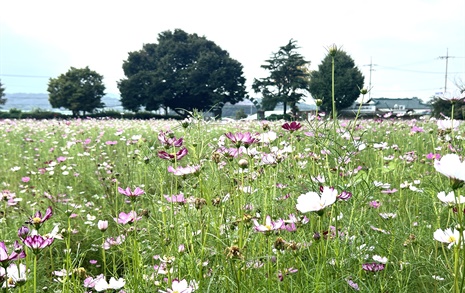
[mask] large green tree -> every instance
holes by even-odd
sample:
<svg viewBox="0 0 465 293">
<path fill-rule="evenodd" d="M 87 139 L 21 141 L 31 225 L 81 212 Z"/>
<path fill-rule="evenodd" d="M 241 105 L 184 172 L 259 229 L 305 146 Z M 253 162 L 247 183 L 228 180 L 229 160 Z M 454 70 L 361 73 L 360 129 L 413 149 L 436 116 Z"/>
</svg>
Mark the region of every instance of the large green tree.
<svg viewBox="0 0 465 293">
<path fill-rule="evenodd" d="M 64 74 L 62 74 L 56 78 L 51 78 L 48 83 L 49 101 L 53 108 L 58 108 L 62 107 L 71 110 L 74 116 L 78 116 L 81 110 L 84 114 L 87 112 L 92 112 L 96 109 L 105 107 L 101 100 L 105 93 L 105 87 L 103 83 L 103 76 L 94 71 L 91 70 L 87 67 L 80 69 L 72 67 Z"/>
<path fill-rule="evenodd" d="M 220 116 L 222 106 L 227 102 L 234 104 L 246 98 L 245 80 L 243 76 L 242 65 L 237 61 L 231 58 L 228 53 L 213 42 L 195 34 L 189 34 L 179 29 L 173 31 L 166 31 L 159 34 L 158 43 L 144 44 L 141 50 L 129 53 L 128 59 L 123 63 L 123 71 L 127 78 L 119 81 L 118 85 L 121 95 L 121 103 L 126 110 L 137 111 L 143 107 L 147 110 L 156 110 L 160 108 L 171 109 L 183 116 L 187 114 L 184 110 L 191 111 L 195 109 L 203 111 L 211 110 L 216 115 Z"/>
<path fill-rule="evenodd" d="M 5 95 L 5 87 L 4 89 L 2 82 L 1 84 L 1 79 L 0 81 L 0 105 L 4 105 L 6 103 L 7 99 L 3 98 Z"/>
<path fill-rule="evenodd" d="M 260 66 L 269 71 L 269 76 L 261 79 L 254 79 L 252 88 L 256 93 L 260 92 L 262 95 L 261 107 L 265 110 L 273 110 L 279 102 L 283 103 L 283 114 L 286 114 L 288 104 L 295 115 L 298 109 L 296 105 L 305 95 L 309 88 L 309 80 L 310 74 L 307 68 L 310 62 L 306 61 L 297 51 L 296 41 L 291 39 L 287 45 L 280 47 L 279 51 L 273 54 L 271 58 L 265 61 L 267 64 Z"/>
<path fill-rule="evenodd" d="M 347 53 L 340 49 L 336 48 L 332 48 L 318 67 L 318 70 L 311 73 L 310 86 L 309 90 L 313 98 L 322 100 L 321 108 L 325 111 L 332 111 L 332 57 L 334 57 L 334 95 L 336 111 L 349 107 L 360 95 L 360 89 L 362 89 L 364 85 L 364 77 L 360 70 L 355 65 L 354 61 Z"/>
</svg>

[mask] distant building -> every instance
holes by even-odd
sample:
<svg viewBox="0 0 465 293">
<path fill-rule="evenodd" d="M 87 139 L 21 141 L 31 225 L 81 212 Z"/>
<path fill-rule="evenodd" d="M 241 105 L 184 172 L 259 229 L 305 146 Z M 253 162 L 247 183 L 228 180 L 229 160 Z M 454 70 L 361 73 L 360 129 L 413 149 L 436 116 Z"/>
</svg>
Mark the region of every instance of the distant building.
<svg viewBox="0 0 465 293">
<path fill-rule="evenodd" d="M 371 115 L 392 113 L 394 115 L 409 115 L 414 116 L 431 114 L 432 106 L 423 102 L 423 101 L 418 98 L 414 97 L 415 98 L 403 98 L 399 99 L 381 98 L 373 98 L 366 102 L 361 105 L 356 102 L 350 107 L 339 112 L 344 115 L 353 115 L 357 114 L 359 110 L 361 115 Z"/>
</svg>

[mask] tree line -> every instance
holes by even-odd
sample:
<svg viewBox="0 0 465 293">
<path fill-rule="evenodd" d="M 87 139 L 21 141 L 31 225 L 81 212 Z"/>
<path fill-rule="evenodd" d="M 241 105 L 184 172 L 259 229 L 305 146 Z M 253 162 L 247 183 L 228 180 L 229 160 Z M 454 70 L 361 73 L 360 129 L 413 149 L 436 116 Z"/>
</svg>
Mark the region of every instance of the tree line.
<svg viewBox="0 0 465 293">
<path fill-rule="evenodd" d="M 260 110 L 273 110 L 279 102 L 284 105 L 284 114 L 289 108 L 295 115 L 298 111 L 297 104 L 305 97 L 309 95 L 319 100 L 320 109 L 328 112 L 333 110 L 332 103 L 335 99 L 335 111 L 349 107 L 359 97 L 364 85 L 364 77 L 352 58 L 340 48 L 336 48 L 333 55 L 327 54 L 315 71 L 309 71 L 309 63 L 298 51 L 297 41 L 292 39 L 269 57 L 261 67 L 269 73 L 267 77 L 253 80 L 252 90 L 261 96 L 260 100 L 251 98 L 246 90 L 242 64 L 230 57 L 228 52 L 204 37 L 178 29 L 160 33 L 156 43 L 144 44 L 140 50 L 128 53 L 128 58 L 123 62 L 122 66 L 125 77 L 116 83 L 120 93 L 120 102 L 125 110 L 134 112 L 164 109 L 167 114 L 169 109 L 184 117 L 192 110 L 209 111 L 220 117 L 222 106 L 227 102 L 235 104 L 247 98 L 251 99 Z M 48 85 L 49 101 L 53 108 L 67 108 L 75 115 L 90 113 L 105 106 L 101 100 L 106 90 L 102 76 L 88 67 L 78 68 L 71 67 L 67 72 L 49 80 Z M 0 90 L 2 95 L 4 90 L 0 84 Z"/>
</svg>

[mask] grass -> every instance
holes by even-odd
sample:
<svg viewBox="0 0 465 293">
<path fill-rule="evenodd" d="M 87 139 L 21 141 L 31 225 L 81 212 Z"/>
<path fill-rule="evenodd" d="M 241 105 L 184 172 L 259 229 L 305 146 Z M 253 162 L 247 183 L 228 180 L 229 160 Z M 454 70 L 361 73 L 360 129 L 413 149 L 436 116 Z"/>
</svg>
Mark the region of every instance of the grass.
<svg viewBox="0 0 465 293">
<path fill-rule="evenodd" d="M 11 263 L 27 265 L 26 275 L 18 279 L 0 271 L 8 285 L 2 291 L 35 292 L 141 292 L 175 291 L 184 286 L 187 291 L 212 292 L 461 292 L 463 285 L 463 262 L 461 242 L 451 247 L 434 239 L 432 234 L 438 229 L 453 228 L 462 223 L 462 216 L 437 198 L 437 193 L 452 191 L 449 179 L 435 170 L 430 153 L 443 156 L 454 152 L 463 156 L 463 126 L 451 132 L 439 130 L 435 120 L 403 120 L 391 118 L 371 120 L 338 121 L 335 128 L 330 120 L 302 121 L 300 130 L 288 131 L 282 128 L 283 122 L 241 122 L 224 124 L 193 119 L 183 125 L 180 121 L 101 119 L 51 120 L 1 120 L 0 167 L 3 201 L 0 234 L 10 255 L 15 241 L 22 245 L 27 257 L 0 263 L 6 269 Z M 340 199 L 318 212 L 300 212 L 295 206 L 300 195 L 312 192 L 320 193 L 320 186 L 333 187 L 340 194 L 344 191 L 353 195 L 346 200 Z M 21 238 L 32 237 L 29 233 L 45 235 L 56 227 L 53 244 L 34 250 L 24 245 L 17 231 L 24 226 L 31 230 Z M 238 145 L 226 137 L 226 133 L 248 133 L 259 139 L 237 153 Z M 36 227 L 26 223 L 40 210 L 42 218 L 49 206 L 54 214 Z M 184 157 L 166 161 L 158 157 L 159 150 L 174 154 L 184 147 L 189 151 Z M 164 146 L 157 136 L 182 138 L 182 146 Z M 167 171 L 170 165 L 174 168 L 196 166 L 200 168 L 179 176 Z M 265 221 L 268 215 L 275 224 L 283 220 L 287 228 L 274 229 Z M 128 196 L 121 193 L 119 187 L 133 192 L 138 186 L 144 192 L 137 196 Z M 137 215 L 124 225 L 116 221 L 132 211 Z M 110 285 L 95 285 L 101 273 Z M 108 230 L 99 230 L 98 221 L 108 221 Z M 166 199 L 177 195 L 181 202 Z M 267 231 L 256 231 L 257 225 Z"/>
</svg>

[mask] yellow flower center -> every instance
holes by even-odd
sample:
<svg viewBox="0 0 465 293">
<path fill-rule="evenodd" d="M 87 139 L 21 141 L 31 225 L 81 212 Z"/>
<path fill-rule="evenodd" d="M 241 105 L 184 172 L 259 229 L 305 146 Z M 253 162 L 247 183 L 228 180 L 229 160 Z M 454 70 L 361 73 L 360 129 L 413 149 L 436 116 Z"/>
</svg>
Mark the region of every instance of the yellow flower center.
<svg viewBox="0 0 465 293">
<path fill-rule="evenodd" d="M 457 240 L 455 236 L 452 235 L 448 237 L 448 243 L 452 243 L 456 241 Z"/>
<path fill-rule="evenodd" d="M 265 225 L 266 229 L 268 230 L 272 230 L 272 226 L 270 225 Z"/>
<path fill-rule="evenodd" d="M 42 220 L 42 219 L 38 217 L 34 217 L 32 220 L 32 223 L 35 224 L 39 224 Z"/>
</svg>

